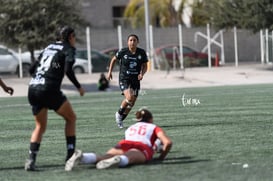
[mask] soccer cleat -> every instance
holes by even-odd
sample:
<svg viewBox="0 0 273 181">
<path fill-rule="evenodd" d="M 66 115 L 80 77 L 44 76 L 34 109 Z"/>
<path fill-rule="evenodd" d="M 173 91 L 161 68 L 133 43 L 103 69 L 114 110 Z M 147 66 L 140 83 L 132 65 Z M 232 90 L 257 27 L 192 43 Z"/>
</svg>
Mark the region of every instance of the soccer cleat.
<svg viewBox="0 0 273 181">
<path fill-rule="evenodd" d="M 23 168 L 27 171 L 36 171 L 35 164 L 35 162 L 33 160 L 27 159 L 25 163 L 25 168 Z"/>
<path fill-rule="evenodd" d="M 114 156 L 114 157 L 107 159 L 101 161 L 96 164 L 96 168 L 99 169 L 103 169 L 115 167 L 118 167 L 121 160 L 120 156 Z"/>
<path fill-rule="evenodd" d="M 116 122 L 119 128 L 123 128 L 123 122 L 122 117 L 117 111 L 115 115 L 116 119 Z"/>
<path fill-rule="evenodd" d="M 78 165 L 79 161 L 80 162 L 82 155 L 82 151 L 80 150 L 76 150 L 69 160 L 66 161 L 65 167 L 65 171 L 70 171 L 72 170 L 74 166 Z"/>
<path fill-rule="evenodd" d="M 120 122 L 119 124 L 118 122 L 118 126 L 121 130 L 123 127 L 123 122 Z"/>
</svg>

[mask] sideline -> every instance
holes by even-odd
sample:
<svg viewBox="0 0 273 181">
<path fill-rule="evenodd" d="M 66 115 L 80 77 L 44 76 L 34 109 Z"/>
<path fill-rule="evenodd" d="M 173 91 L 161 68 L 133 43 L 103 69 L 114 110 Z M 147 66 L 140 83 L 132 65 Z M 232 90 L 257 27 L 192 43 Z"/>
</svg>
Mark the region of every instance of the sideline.
<svg viewBox="0 0 273 181">
<path fill-rule="evenodd" d="M 209 68 L 205 67 L 199 68 L 186 68 L 184 72 L 178 70 L 176 71 L 170 71 L 167 75 L 166 71 L 162 71 L 156 70 L 147 72 L 144 77 L 141 83 L 141 89 L 161 89 L 176 88 L 197 87 L 220 86 L 228 85 L 261 84 L 269 84 L 273 83 L 273 69 L 272 65 L 251 64 L 249 65 L 240 65 L 239 67 L 229 66 L 215 67 Z M 14 87 L 14 97 L 21 96 L 27 96 L 28 84 L 30 79 L 29 77 L 20 79 L 16 77 L 12 76 L 8 76 L 4 75 L 2 78 L 8 86 Z M 96 86 L 98 80 L 100 76 L 100 73 L 95 73 L 90 75 L 88 74 L 78 74 L 76 75 L 79 81 L 83 86 L 86 90 L 86 92 L 98 92 Z M 65 77 L 63 81 L 62 91 L 66 94 L 77 94 L 77 91 L 69 80 Z M 118 72 L 113 72 L 113 79 L 110 83 L 110 87 L 112 91 L 119 91 L 118 84 Z M 1 90 L 0 92 L 0 97 L 12 97 Z"/>
</svg>

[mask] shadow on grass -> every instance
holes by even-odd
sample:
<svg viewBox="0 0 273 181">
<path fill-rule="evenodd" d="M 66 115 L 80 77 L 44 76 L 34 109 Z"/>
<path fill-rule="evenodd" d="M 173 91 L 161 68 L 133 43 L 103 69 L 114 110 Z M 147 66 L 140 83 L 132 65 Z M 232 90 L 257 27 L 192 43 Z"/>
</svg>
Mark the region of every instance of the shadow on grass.
<svg viewBox="0 0 273 181">
<path fill-rule="evenodd" d="M 63 167 L 64 169 L 64 164 L 54 164 L 50 165 L 37 165 L 37 171 L 45 171 L 47 167 L 48 168 L 58 168 Z M 24 166 L 16 166 L 12 167 L 0 168 L 0 173 L 1 171 L 14 170 L 24 170 Z"/>
<path fill-rule="evenodd" d="M 186 164 L 202 162 L 208 162 L 212 160 L 206 159 L 194 159 L 193 157 L 189 156 L 184 156 L 182 157 L 175 157 L 167 158 L 164 160 L 163 161 L 154 159 L 146 164 L 140 164 L 146 166 L 147 164 L 147 166 L 159 164 L 167 165 Z M 52 164 L 50 165 L 37 165 L 37 170 L 34 172 L 40 172 L 48 170 L 48 168 L 64 168 L 64 164 Z M 24 166 L 16 166 L 12 167 L 0 168 L 0 173 L 1 171 L 16 170 L 24 170 Z M 87 169 L 95 169 L 95 166 L 93 165 L 88 165 Z M 137 165 L 131 165 L 124 168 L 129 168 Z"/>
<path fill-rule="evenodd" d="M 188 123 L 183 124 L 167 125 L 160 125 L 160 127 L 165 128 L 170 128 L 185 127 L 195 127 L 210 126 L 225 125 L 232 125 L 245 124 L 245 122 L 234 122 L 236 121 L 225 122 L 221 121 L 223 122 L 208 122 L 204 123 L 206 122 L 202 123 L 200 122 L 192 123 L 186 124 Z"/>
<path fill-rule="evenodd" d="M 156 159 L 149 162 L 148 165 L 161 164 L 168 165 L 168 164 L 172 165 L 177 164 L 185 164 L 201 162 L 208 162 L 212 160 L 206 159 L 194 159 L 193 157 L 189 156 L 184 156 L 182 157 L 175 157 L 167 158 L 164 160 L 163 161 L 157 160 Z"/>
<path fill-rule="evenodd" d="M 89 83 L 91 84 L 81 84 L 85 91 L 88 92 L 99 92 L 98 87 L 97 89 L 97 84 L 93 83 Z M 66 83 L 62 84 L 62 89 L 65 90 L 77 91 L 74 85 L 72 84 L 64 84 Z M 119 87 L 114 85 L 110 85 L 109 91 L 120 91 Z"/>
</svg>

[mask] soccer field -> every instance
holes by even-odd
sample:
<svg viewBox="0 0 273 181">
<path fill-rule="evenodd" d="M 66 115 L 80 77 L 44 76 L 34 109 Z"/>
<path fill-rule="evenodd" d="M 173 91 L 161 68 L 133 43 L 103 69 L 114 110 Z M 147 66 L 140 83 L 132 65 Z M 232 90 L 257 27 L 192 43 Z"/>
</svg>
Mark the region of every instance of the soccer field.
<svg viewBox="0 0 273 181">
<path fill-rule="evenodd" d="M 24 162 L 28 156 L 28 152 L 30 135 L 34 127 L 34 123 L 30 108 L 26 97 L 20 97 L 0 98 L 0 141 L 1 145 L 0 164 L 0 180 L 31 180 L 35 181 L 56 180 L 87 180 L 102 181 L 107 180 L 116 181 L 145 181 L 150 180 L 163 181 L 199 181 L 237 181 L 247 180 L 268 181 L 273 179 L 273 130 L 272 115 L 273 85 L 248 85 L 246 86 L 230 86 L 152 90 L 142 90 L 134 108 L 124 123 L 125 127 L 133 123 L 133 111 L 145 105 L 154 113 L 154 122 L 163 128 L 171 138 L 173 142 L 173 147 L 166 160 L 160 163 L 152 162 L 146 165 L 138 165 L 120 169 L 116 168 L 104 170 L 96 170 L 94 166 L 81 165 L 71 172 L 64 172 L 64 160 L 66 155 L 64 131 L 64 121 L 53 112 L 49 111 L 47 130 L 43 138 L 37 161 L 38 172 L 24 172 Z M 101 93 L 89 93 L 82 97 L 70 95 L 69 98 L 77 115 L 77 148 L 87 152 L 95 152 L 103 154 L 109 148 L 115 145 L 124 135 L 124 129 L 120 129 L 115 125 L 114 114 L 118 108 L 123 97 L 117 92 L 105 92 Z"/>
</svg>

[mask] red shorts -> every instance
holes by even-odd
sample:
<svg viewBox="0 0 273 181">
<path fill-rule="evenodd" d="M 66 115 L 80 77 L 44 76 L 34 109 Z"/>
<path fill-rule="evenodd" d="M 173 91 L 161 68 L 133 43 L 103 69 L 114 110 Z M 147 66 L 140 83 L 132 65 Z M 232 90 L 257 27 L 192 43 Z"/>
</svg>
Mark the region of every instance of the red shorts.
<svg viewBox="0 0 273 181">
<path fill-rule="evenodd" d="M 140 142 L 124 140 L 119 141 L 115 148 L 121 149 L 125 152 L 126 152 L 131 149 L 135 149 L 139 150 L 145 155 L 146 161 L 148 161 L 152 159 L 153 157 L 154 152 L 153 152 L 152 148 L 151 148 L 147 145 Z"/>
</svg>

